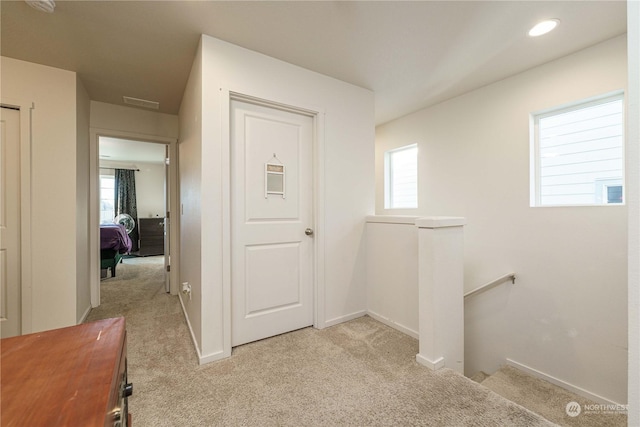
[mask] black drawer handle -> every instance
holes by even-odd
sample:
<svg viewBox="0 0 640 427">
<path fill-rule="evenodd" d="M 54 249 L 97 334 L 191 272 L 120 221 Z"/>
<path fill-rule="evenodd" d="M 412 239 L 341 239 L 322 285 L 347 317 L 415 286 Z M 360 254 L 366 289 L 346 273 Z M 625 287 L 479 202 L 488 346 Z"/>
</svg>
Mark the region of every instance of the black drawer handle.
<svg viewBox="0 0 640 427">
<path fill-rule="evenodd" d="M 129 383 L 124 386 L 123 395 L 125 397 L 130 397 L 133 393 L 133 384 L 131 383 Z"/>
</svg>

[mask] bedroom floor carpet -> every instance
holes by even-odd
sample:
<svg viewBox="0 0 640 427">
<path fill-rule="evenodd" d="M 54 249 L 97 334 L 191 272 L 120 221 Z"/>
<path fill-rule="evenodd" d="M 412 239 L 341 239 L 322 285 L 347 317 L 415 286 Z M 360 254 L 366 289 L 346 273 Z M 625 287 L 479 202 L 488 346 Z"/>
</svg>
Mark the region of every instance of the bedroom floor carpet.
<svg viewBox="0 0 640 427">
<path fill-rule="evenodd" d="M 118 277 L 101 281 L 102 305 L 91 312 L 87 321 L 124 315 L 127 323 L 129 380 L 134 383 L 134 393 L 130 400 L 130 409 L 135 427 L 178 426 L 550 426 L 554 424 L 451 370 L 430 371 L 414 362 L 418 347 L 417 341 L 368 317 L 364 317 L 322 330 L 307 328 L 235 348 L 231 358 L 199 366 L 178 298 L 164 293 L 162 267 L 125 263 L 118 268 Z"/>
</svg>

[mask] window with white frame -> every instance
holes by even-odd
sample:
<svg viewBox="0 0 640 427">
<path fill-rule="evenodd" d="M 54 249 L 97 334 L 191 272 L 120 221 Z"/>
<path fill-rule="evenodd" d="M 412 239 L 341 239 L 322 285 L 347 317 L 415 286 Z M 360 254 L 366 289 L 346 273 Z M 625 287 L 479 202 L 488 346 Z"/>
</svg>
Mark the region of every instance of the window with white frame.
<svg viewBox="0 0 640 427">
<path fill-rule="evenodd" d="M 580 102 L 570 106 L 532 115 L 532 123 L 534 128 L 532 146 L 532 206 L 568 206 L 621 204 L 624 200 L 624 102 L 623 93 Z"/>
<path fill-rule="evenodd" d="M 114 200 L 115 177 L 112 175 L 104 175 L 100 174 L 100 224 L 106 224 L 113 223 L 115 215 Z"/>
<path fill-rule="evenodd" d="M 385 209 L 409 209 L 418 207 L 417 187 L 417 157 L 418 149 L 417 144 L 414 144 L 387 151 L 384 155 L 385 187 Z"/>
</svg>

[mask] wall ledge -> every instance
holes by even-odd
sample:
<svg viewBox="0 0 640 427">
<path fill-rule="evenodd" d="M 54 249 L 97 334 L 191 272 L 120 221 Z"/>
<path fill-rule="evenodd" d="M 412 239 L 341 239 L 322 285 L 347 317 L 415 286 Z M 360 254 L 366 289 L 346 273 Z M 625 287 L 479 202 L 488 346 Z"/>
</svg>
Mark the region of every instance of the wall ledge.
<svg viewBox="0 0 640 427">
<path fill-rule="evenodd" d="M 369 215 L 365 217 L 367 223 L 375 223 L 398 224 L 414 225 L 420 228 L 438 228 L 464 226 L 466 223 L 465 217 L 433 216 L 425 217 L 405 215 Z"/>
<path fill-rule="evenodd" d="M 370 215 L 366 217 L 366 223 L 377 223 L 400 224 L 415 225 L 416 220 L 420 218 L 419 216 L 395 215 Z"/>
<path fill-rule="evenodd" d="M 437 216 L 432 217 L 420 217 L 415 220 L 415 225 L 419 228 L 428 228 L 432 229 L 437 228 L 453 227 L 464 226 L 466 223 L 466 219 L 462 217 L 455 217 Z"/>
</svg>

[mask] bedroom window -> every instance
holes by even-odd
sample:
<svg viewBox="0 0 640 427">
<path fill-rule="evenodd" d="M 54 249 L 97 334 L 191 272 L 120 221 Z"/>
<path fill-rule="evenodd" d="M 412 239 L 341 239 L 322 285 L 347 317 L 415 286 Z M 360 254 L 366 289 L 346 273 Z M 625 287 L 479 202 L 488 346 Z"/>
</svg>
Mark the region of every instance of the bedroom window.
<svg viewBox="0 0 640 427">
<path fill-rule="evenodd" d="M 414 144 L 387 151 L 384 156 L 385 186 L 385 209 L 410 209 L 418 207 L 417 192 L 417 158 L 418 148 L 417 144 Z"/>
<path fill-rule="evenodd" d="M 114 196 L 115 178 L 111 175 L 100 175 L 100 223 L 103 224 L 113 223 L 115 215 L 114 204 Z"/>
<path fill-rule="evenodd" d="M 531 206 L 578 206 L 622 204 L 624 196 L 624 100 L 622 92 L 586 101 L 532 115 L 532 181 Z"/>
</svg>

